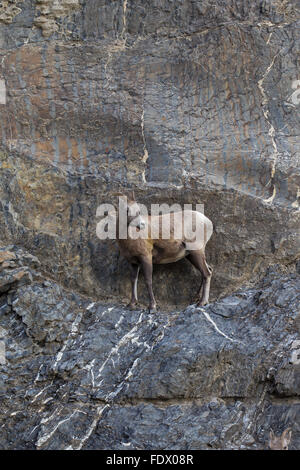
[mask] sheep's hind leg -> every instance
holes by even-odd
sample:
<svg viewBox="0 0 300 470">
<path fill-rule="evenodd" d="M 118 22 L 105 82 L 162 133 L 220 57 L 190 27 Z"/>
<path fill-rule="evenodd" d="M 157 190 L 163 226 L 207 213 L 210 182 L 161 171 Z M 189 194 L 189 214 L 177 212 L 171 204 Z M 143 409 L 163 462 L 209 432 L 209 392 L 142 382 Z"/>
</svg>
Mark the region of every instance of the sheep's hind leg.
<svg viewBox="0 0 300 470">
<path fill-rule="evenodd" d="M 189 252 L 191 253 L 186 258 L 200 271 L 202 275 L 202 279 L 199 290 L 197 296 L 197 303 L 199 306 L 203 306 L 207 304 L 209 299 L 210 285 L 212 273 L 212 269 L 206 262 L 205 256 L 204 252 L 200 251 Z"/>
<path fill-rule="evenodd" d="M 153 293 L 152 284 L 152 275 L 153 269 L 152 258 L 150 259 L 145 257 L 141 259 L 141 262 L 144 276 L 146 285 L 148 290 L 150 304 L 149 302 L 149 313 L 153 313 L 156 312 L 156 301 Z"/>
<path fill-rule="evenodd" d="M 137 286 L 138 278 L 140 267 L 140 265 L 136 264 L 131 264 L 131 284 L 132 288 L 131 299 L 130 303 L 127 306 L 128 308 L 133 309 L 135 308 L 138 302 L 137 293 Z"/>
</svg>

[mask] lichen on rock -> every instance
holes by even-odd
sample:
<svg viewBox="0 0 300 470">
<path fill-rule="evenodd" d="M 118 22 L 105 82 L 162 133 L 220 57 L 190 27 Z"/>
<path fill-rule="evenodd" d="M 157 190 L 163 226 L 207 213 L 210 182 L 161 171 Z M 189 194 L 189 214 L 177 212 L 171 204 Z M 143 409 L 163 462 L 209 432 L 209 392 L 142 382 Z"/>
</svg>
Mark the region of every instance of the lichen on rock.
<svg viewBox="0 0 300 470">
<path fill-rule="evenodd" d="M 5 24 L 11 24 L 15 16 L 19 14 L 22 10 L 18 5 L 22 3 L 25 0 L 2 0 L 0 4 L 0 25 L 2 21 Z"/>
<path fill-rule="evenodd" d="M 79 0 L 37 0 L 37 5 L 36 7 L 37 11 L 34 22 L 35 26 L 41 28 L 44 37 L 48 37 L 55 33 L 55 32 L 59 31 L 59 20 L 63 19 L 67 16 L 71 14 L 77 9 L 81 7 Z"/>
</svg>

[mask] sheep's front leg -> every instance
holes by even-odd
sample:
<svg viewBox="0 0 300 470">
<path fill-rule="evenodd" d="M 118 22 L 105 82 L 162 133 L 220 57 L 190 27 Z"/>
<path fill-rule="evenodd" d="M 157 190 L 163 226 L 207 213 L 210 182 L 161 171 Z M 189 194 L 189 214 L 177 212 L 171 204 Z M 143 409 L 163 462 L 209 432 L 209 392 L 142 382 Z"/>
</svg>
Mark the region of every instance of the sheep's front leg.
<svg viewBox="0 0 300 470">
<path fill-rule="evenodd" d="M 140 267 L 140 265 L 136 264 L 131 264 L 131 284 L 132 288 L 131 299 L 130 303 L 128 305 L 129 308 L 134 308 L 136 305 L 138 301 L 137 294 L 137 286 L 138 278 Z"/>
<path fill-rule="evenodd" d="M 141 261 L 144 276 L 149 296 L 149 313 L 153 313 L 156 312 L 156 301 L 153 293 L 152 284 L 152 275 L 153 269 L 152 258 L 142 258 Z"/>
</svg>

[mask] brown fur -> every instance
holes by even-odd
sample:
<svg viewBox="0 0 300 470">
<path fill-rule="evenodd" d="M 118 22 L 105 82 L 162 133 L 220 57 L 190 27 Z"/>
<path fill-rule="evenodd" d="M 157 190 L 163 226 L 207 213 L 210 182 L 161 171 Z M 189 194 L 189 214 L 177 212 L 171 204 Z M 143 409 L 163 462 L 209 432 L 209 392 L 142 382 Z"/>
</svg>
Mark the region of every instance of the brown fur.
<svg viewBox="0 0 300 470">
<path fill-rule="evenodd" d="M 273 431 L 273 430 L 270 431 L 269 440 L 269 446 L 270 450 L 288 450 L 288 447 L 291 440 L 292 431 L 290 428 L 286 428 L 280 436 L 276 436 Z"/>
<path fill-rule="evenodd" d="M 147 238 L 132 239 L 129 234 L 127 239 L 118 239 L 118 244 L 122 255 L 128 260 L 131 265 L 132 297 L 129 306 L 134 307 L 137 303 L 137 281 L 140 267 L 142 267 L 149 295 L 149 311 L 152 312 L 156 310 L 156 303 L 152 288 L 152 269 L 153 264 L 163 264 L 175 262 L 185 257 L 201 272 L 203 280 L 200 285 L 197 297 L 197 301 L 198 305 L 204 305 L 208 303 L 210 284 L 212 269 L 206 262 L 205 255 L 205 246 L 212 233 L 212 225 L 210 221 L 200 213 L 193 211 L 193 220 L 192 225 L 195 226 L 196 217 L 201 217 L 203 220 L 202 226 L 204 234 L 204 239 L 202 243 L 199 243 L 199 249 L 188 250 L 190 244 L 193 240 L 182 238 L 177 240 L 174 236 L 174 228 L 177 220 L 181 217 L 184 225 L 184 219 L 181 212 L 171 214 L 170 221 L 170 238 L 163 240 L 162 233 L 162 219 L 163 215 L 155 216 L 148 216 L 145 221 Z M 152 238 L 149 234 L 151 225 L 152 224 L 158 228 L 158 238 Z M 133 194 L 127 201 L 128 208 L 136 202 Z"/>
</svg>

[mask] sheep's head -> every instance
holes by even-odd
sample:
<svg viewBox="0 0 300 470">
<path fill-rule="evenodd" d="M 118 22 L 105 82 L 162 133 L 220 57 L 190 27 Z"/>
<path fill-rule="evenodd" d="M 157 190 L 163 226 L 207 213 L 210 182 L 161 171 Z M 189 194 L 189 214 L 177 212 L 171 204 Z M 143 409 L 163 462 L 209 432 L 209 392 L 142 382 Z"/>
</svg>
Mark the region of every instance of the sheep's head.
<svg viewBox="0 0 300 470">
<path fill-rule="evenodd" d="M 272 450 L 288 450 L 288 447 L 291 440 L 292 431 L 290 428 L 286 428 L 280 436 L 275 436 L 275 435 L 272 429 L 270 432 L 269 439 L 269 448 Z"/>
<path fill-rule="evenodd" d="M 139 204 L 136 202 L 133 190 L 130 194 L 114 193 L 110 196 L 118 196 L 118 203 L 103 203 L 97 207 L 96 216 L 101 219 L 97 224 L 96 231 L 97 235 L 100 240 L 113 239 L 124 239 L 128 238 L 128 234 L 132 239 L 138 238 L 141 236 L 147 236 L 147 208 L 143 204 Z"/>
<path fill-rule="evenodd" d="M 127 194 L 119 193 L 114 194 L 115 196 L 119 196 L 119 209 L 121 209 L 126 216 L 127 223 L 127 227 L 131 226 L 131 228 L 140 230 L 144 229 L 146 225 L 145 221 L 145 217 L 142 216 L 139 204 L 136 202 L 134 191 L 132 191 Z"/>
</svg>

